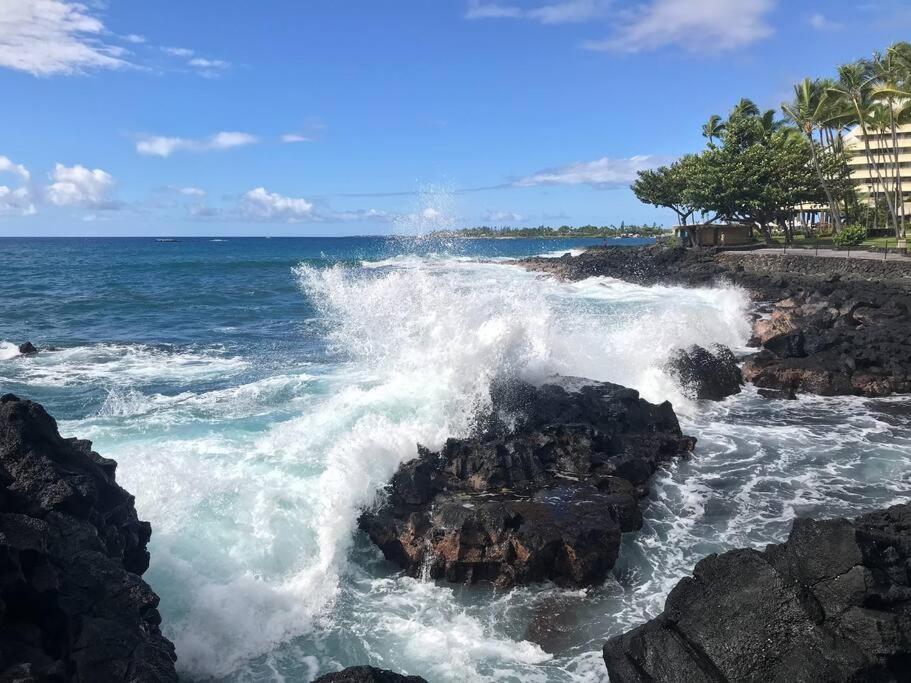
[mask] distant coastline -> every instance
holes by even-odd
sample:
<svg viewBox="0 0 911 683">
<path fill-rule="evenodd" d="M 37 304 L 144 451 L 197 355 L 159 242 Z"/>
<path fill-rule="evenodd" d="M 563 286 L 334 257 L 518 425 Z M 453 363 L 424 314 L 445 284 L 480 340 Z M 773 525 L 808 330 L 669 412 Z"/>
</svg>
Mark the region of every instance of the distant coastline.
<svg viewBox="0 0 911 683">
<path fill-rule="evenodd" d="M 589 225 L 577 227 L 565 226 L 556 227 L 540 226 L 532 228 L 497 227 L 484 226 L 451 230 L 442 230 L 429 233 L 429 237 L 448 239 L 519 239 L 523 238 L 546 239 L 596 238 L 615 239 L 634 239 L 653 238 L 669 235 L 671 231 L 657 225 L 626 225 L 622 223 L 618 226 L 597 226 Z"/>
</svg>

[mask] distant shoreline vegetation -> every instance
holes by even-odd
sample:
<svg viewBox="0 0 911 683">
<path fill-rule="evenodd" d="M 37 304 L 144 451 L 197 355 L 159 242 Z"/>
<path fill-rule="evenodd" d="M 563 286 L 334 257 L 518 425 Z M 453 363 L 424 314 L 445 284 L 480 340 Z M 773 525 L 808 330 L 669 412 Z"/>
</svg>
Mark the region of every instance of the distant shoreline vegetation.
<svg viewBox="0 0 911 683">
<path fill-rule="evenodd" d="M 668 235 L 669 229 L 656 225 L 628 225 L 622 222 L 619 227 L 614 225 L 606 226 L 587 225 L 583 226 L 566 226 L 510 227 L 506 226 L 498 227 L 484 226 L 432 232 L 430 236 L 441 238 L 622 238 L 648 238 Z"/>
</svg>

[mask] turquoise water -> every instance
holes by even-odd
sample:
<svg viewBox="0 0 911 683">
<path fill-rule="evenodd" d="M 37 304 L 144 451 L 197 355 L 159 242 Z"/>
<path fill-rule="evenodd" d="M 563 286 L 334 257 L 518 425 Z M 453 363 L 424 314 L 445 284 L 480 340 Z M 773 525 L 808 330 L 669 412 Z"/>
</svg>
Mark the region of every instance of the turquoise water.
<svg viewBox="0 0 911 683">
<path fill-rule="evenodd" d="M 559 254 L 599 240 L 460 240 L 446 243 L 400 238 L 196 239 L 164 244 L 147 239 L 0 239 L 0 389 L 41 401 L 58 418 L 62 433 L 90 438 L 101 453 L 119 460 L 118 478 L 136 497 L 140 516 L 153 522 L 152 564 L 146 578 L 161 597 L 165 631 L 176 642 L 181 675 L 190 680 L 298 681 L 350 664 L 369 663 L 425 676 L 429 681 L 604 681 L 598 648 L 606 637 L 659 612 L 669 587 L 706 553 L 781 540 L 795 514 L 852 514 L 901 499 L 911 493 L 911 406 L 907 400 L 815 399 L 769 404 L 750 391 L 719 404 L 690 403 L 662 370 L 664 358 L 678 345 L 720 342 L 739 349 L 749 336 L 746 293 L 730 286 L 686 292 L 674 287 L 638 287 L 602 277 L 566 284 L 516 268 L 509 260 L 532 254 Z M 423 582 L 400 576 L 356 530 L 356 517 L 421 442 L 431 447 L 465 432 L 493 377 L 508 373 L 539 381 L 552 373 L 573 374 L 635 386 L 648 400 L 672 400 L 687 431 L 700 439 L 696 456 L 656 477 L 641 534 L 627 536 L 614 576 L 598 589 L 571 592 L 543 585 L 506 592 Z M 18 356 L 12 343 L 29 339 L 46 350 L 30 359 Z"/>
</svg>

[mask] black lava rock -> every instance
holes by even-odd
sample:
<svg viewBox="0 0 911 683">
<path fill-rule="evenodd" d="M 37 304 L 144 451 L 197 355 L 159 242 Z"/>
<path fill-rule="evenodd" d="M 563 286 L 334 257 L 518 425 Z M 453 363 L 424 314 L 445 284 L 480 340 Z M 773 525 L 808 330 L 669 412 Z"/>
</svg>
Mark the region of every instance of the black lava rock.
<svg viewBox="0 0 911 683">
<path fill-rule="evenodd" d="M 740 392 L 743 384 L 743 379 L 735 357 L 730 349 L 718 344 L 710 351 L 698 345 L 694 345 L 685 350 L 679 349 L 671 358 L 668 364 L 668 369 L 691 398 L 712 400 L 717 401 Z"/>
<path fill-rule="evenodd" d="M 797 519 L 786 543 L 768 546 L 764 552 L 745 549 L 707 557 L 697 564 L 691 577 L 682 579 L 669 594 L 662 615 L 629 632 L 610 639 L 604 647 L 604 658 L 612 683 L 670 683 L 680 681 L 801 681 L 808 683 L 835 681 L 908 681 L 911 677 L 911 502 L 857 517 L 854 521 Z"/>
<path fill-rule="evenodd" d="M 481 422 L 485 433 L 474 438 L 450 439 L 439 453 L 420 448 L 417 458 L 399 467 L 383 505 L 362 515 L 359 525 L 390 559 L 412 575 L 423 574 L 453 582 L 487 582 L 505 586 L 550 580 L 562 585 L 583 586 L 601 583 L 617 559 L 621 533 L 641 528 L 642 519 L 637 500 L 645 494 L 648 479 L 662 463 L 692 450 L 695 440 L 682 434 L 671 404 L 653 405 L 639 398 L 638 392 L 617 385 L 570 378 L 557 378 L 539 388 L 519 381 L 494 388 L 494 414 Z"/>
<path fill-rule="evenodd" d="M 369 666 L 353 666 L 341 671 L 324 675 L 314 680 L 313 683 L 428 683 L 424 678 L 417 676 L 407 676 Z"/>
<path fill-rule="evenodd" d="M 654 246 L 638 248 L 594 248 L 574 257 L 554 259 L 536 257 L 523 260 L 521 266 L 574 281 L 594 276 L 609 276 L 644 285 L 671 284 L 688 286 L 727 285 L 734 284 L 744 287 L 763 308 L 771 308 L 769 317 L 755 321 L 753 344 L 763 346 L 761 353 L 745 361 L 742 370 L 743 378 L 761 388 L 825 395 L 862 395 L 872 397 L 911 392 L 911 261 L 898 259 L 822 258 L 800 250 L 784 255 L 756 251 L 736 253 L 707 249 L 698 250 Z"/>
<path fill-rule="evenodd" d="M 0 396 L 0 681 L 133 681 L 137 682 L 176 681 L 174 647 L 160 632 L 159 598 L 140 577 L 149 565 L 148 543 L 152 527 L 137 518 L 133 497 L 115 483 L 116 463 L 93 452 L 89 441 L 60 438 L 55 421 L 40 405 L 8 394 Z"/>
<path fill-rule="evenodd" d="M 20 354 L 25 355 L 30 355 L 37 354 L 38 350 L 29 340 L 18 346 L 18 350 Z"/>
</svg>

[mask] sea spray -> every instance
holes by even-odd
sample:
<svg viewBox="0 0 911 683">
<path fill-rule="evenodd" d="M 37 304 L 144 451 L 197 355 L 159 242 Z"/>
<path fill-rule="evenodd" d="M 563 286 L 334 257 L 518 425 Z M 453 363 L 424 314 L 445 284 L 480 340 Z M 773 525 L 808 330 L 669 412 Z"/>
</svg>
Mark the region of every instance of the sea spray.
<svg viewBox="0 0 911 683">
<path fill-rule="evenodd" d="M 477 409 L 489 402 L 489 381 L 505 374 L 540 380 L 555 372 L 623 382 L 658 395 L 662 361 L 678 341 L 743 343 L 745 329 L 734 324 L 733 316 L 742 315 L 745 298 L 737 290 L 704 290 L 679 301 L 684 290 L 636 287 L 602 279 L 582 285 L 546 280 L 512 267 L 439 259 L 375 269 L 301 266 L 295 271 L 304 295 L 317 306 L 332 355 L 344 359 L 336 374 L 319 381 L 300 416 L 274 424 L 261 435 L 236 433 L 226 426 L 207 436 L 188 424 L 167 440 L 133 445 L 141 458 L 145 447 L 170 454 L 138 476 L 135 488 L 160 490 L 162 510 L 175 491 L 189 499 L 174 518 L 155 525 L 161 546 L 171 546 L 157 555 L 152 570 L 157 582 L 183 597 L 169 620 L 169 632 L 178 644 L 183 670 L 195 676 L 227 675 L 286 641 L 304 638 L 316 643 L 340 626 L 341 599 L 365 600 L 344 590 L 358 512 L 370 504 L 401 462 L 415 456 L 417 442 L 436 448 L 448 437 L 467 434 Z M 481 670 L 517 646 L 527 666 L 550 657 L 520 637 L 519 644 L 469 648 L 486 655 L 456 668 L 449 659 L 432 668 L 446 681 Z M 504 637 L 460 612 L 454 603 L 449 625 L 422 623 L 426 638 L 438 627 L 440 635 L 457 628 L 452 648 L 469 647 L 457 638 L 477 638 L 491 644 Z M 411 637 L 390 632 L 387 637 L 416 658 L 423 654 Z M 451 589 L 437 588 L 442 599 L 453 600 Z M 387 614 L 385 624 L 399 623 L 395 614 Z M 405 593 L 430 590 L 417 585 Z"/>
</svg>

